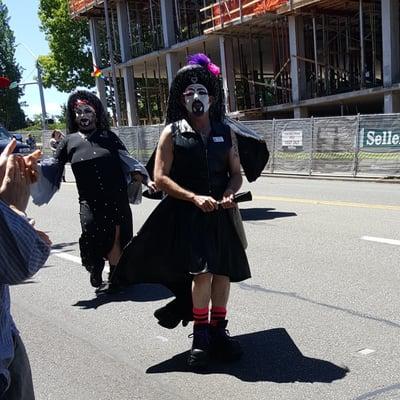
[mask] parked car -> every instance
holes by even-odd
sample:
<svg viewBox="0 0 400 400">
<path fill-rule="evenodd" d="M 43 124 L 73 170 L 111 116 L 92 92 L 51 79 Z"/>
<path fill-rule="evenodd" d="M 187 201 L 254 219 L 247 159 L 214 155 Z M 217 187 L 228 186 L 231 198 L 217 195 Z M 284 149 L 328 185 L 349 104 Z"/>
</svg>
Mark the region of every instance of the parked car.
<svg viewBox="0 0 400 400">
<path fill-rule="evenodd" d="M 27 154 L 31 152 L 30 147 L 26 144 L 22 142 L 22 135 L 20 134 L 12 134 L 5 128 L 0 126 L 0 153 L 2 152 L 7 145 L 12 139 L 14 136 L 17 140 L 16 149 L 15 147 L 14 153 Z"/>
</svg>

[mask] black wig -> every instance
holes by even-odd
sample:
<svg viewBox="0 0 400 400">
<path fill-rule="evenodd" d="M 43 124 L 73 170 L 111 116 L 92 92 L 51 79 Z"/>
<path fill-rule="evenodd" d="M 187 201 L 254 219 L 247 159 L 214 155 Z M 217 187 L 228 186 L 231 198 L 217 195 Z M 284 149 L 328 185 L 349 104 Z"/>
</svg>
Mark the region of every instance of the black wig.
<svg viewBox="0 0 400 400">
<path fill-rule="evenodd" d="M 211 63 L 207 56 L 202 54 L 199 54 L 189 57 L 189 64 L 180 69 L 177 73 L 171 85 L 169 96 L 167 109 L 166 124 L 172 123 L 179 120 L 188 118 L 188 113 L 181 100 L 183 93 L 188 86 L 195 83 L 204 85 L 207 89 L 210 96 L 213 96 L 214 100 L 211 105 L 209 113 L 211 121 L 220 122 L 224 119 L 224 99 L 221 82 L 215 71 L 215 67 L 219 73 L 218 67 Z"/>
<path fill-rule="evenodd" d="M 80 131 L 75 121 L 76 118 L 74 109 L 78 100 L 82 100 L 87 103 L 94 108 L 96 115 L 96 128 L 99 130 L 109 130 L 110 127 L 107 115 L 104 109 L 103 105 L 97 96 L 88 91 L 84 90 L 80 90 L 71 94 L 69 98 L 67 103 L 66 118 L 66 124 L 67 134 L 74 133 Z"/>
</svg>

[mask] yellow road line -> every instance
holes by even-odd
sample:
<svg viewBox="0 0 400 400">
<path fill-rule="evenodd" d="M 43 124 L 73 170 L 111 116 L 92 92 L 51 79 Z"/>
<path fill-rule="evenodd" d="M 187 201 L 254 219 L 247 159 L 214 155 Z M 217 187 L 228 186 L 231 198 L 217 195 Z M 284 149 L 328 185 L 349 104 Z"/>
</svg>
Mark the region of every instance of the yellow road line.
<svg viewBox="0 0 400 400">
<path fill-rule="evenodd" d="M 396 211 L 400 211 L 400 206 L 390 205 L 375 204 L 357 203 L 341 201 L 329 201 L 308 199 L 296 198 L 285 197 L 267 196 L 253 196 L 253 199 L 258 200 L 263 200 L 283 202 L 300 203 L 304 204 L 332 206 L 347 207 L 361 208 L 376 209 Z"/>
</svg>

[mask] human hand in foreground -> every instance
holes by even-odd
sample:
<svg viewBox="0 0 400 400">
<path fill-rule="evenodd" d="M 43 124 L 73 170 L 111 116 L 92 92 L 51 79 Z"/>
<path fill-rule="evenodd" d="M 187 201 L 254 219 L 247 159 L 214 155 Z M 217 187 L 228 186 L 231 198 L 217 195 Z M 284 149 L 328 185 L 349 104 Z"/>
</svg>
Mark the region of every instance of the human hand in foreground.
<svg viewBox="0 0 400 400">
<path fill-rule="evenodd" d="M 8 156 L 6 163 L 4 176 L 0 186 L 0 199 L 8 204 L 13 206 L 24 213 L 28 203 L 30 194 L 30 190 L 29 188 L 31 181 L 28 176 L 24 161 L 22 157 L 14 154 Z"/>
<path fill-rule="evenodd" d="M 194 204 L 198 207 L 204 212 L 211 212 L 217 209 L 218 209 L 218 202 L 213 198 L 211 196 L 195 195 L 192 200 Z"/>
<path fill-rule="evenodd" d="M 50 239 L 46 233 L 42 231 L 35 228 L 35 230 L 38 235 L 47 245 L 51 246 L 52 244 L 51 240 Z"/>
<path fill-rule="evenodd" d="M 17 139 L 13 138 L 4 149 L 0 155 L 0 185 L 3 180 L 6 170 L 6 166 L 8 157 L 12 154 L 15 149 L 16 145 L 16 140 Z"/>
<path fill-rule="evenodd" d="M 28 220 L 29 224 L 33 227 L 40 238 L 49 246 L 53 245 L 50 239 L 46 233 L 42 231 L 35 228 L 35 220 L 33 219 L 28 218 Z M 15 213 L 24 218 L 26 218 L 26 214 L 18 209 L 13 205 L 10 205 L 10 207 Z"/>
<path fill-rule="evenodd" d="M 150 180 L 149 179 L 146 185 L 149 189 L 149 192 L 152 193 L 157 192 L 158 190 L 158 189 L 154 181 Z"/>
<path fill-rule="evenodd" d="M 38 177 L 38 172 L 37 163 L 40 158 L 41 158 L 42 154 L 43 153 L 39 150 L 35 150 L 34 152 L 27 156 L 23 157 L 25 163 L 26 173 L 29 178 L 31 183 L 33 183 L 37 181 Z"/>
</svg>

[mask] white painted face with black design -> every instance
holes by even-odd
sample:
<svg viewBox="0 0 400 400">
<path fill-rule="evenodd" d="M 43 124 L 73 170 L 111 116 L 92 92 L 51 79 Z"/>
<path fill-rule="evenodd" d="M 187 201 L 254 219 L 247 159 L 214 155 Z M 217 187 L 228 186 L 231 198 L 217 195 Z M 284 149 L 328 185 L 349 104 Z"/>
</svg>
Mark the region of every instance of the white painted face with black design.
<svg viewBox="0 0 400 400">
<path fill-rule="evenodd" d="M 208 92 L 205 86 L 198 84 L 190 84 L 185 90 L 183 94 L 185 106 L 188 112 L 198 117 L 201 116 L 209 110 L 210 106 L 210 100 Z"/>
<path fill-rule="evenodd" d="M 86 132 L 90 132 L 96 129 L 96 115 L 95 111 L 93 107 L 87 104 L 81 104 L 76 106 L 74 110 L 75 112 L 75 120 L 78 126 L 80 131 L 84 133 Z"/>
</svg>

